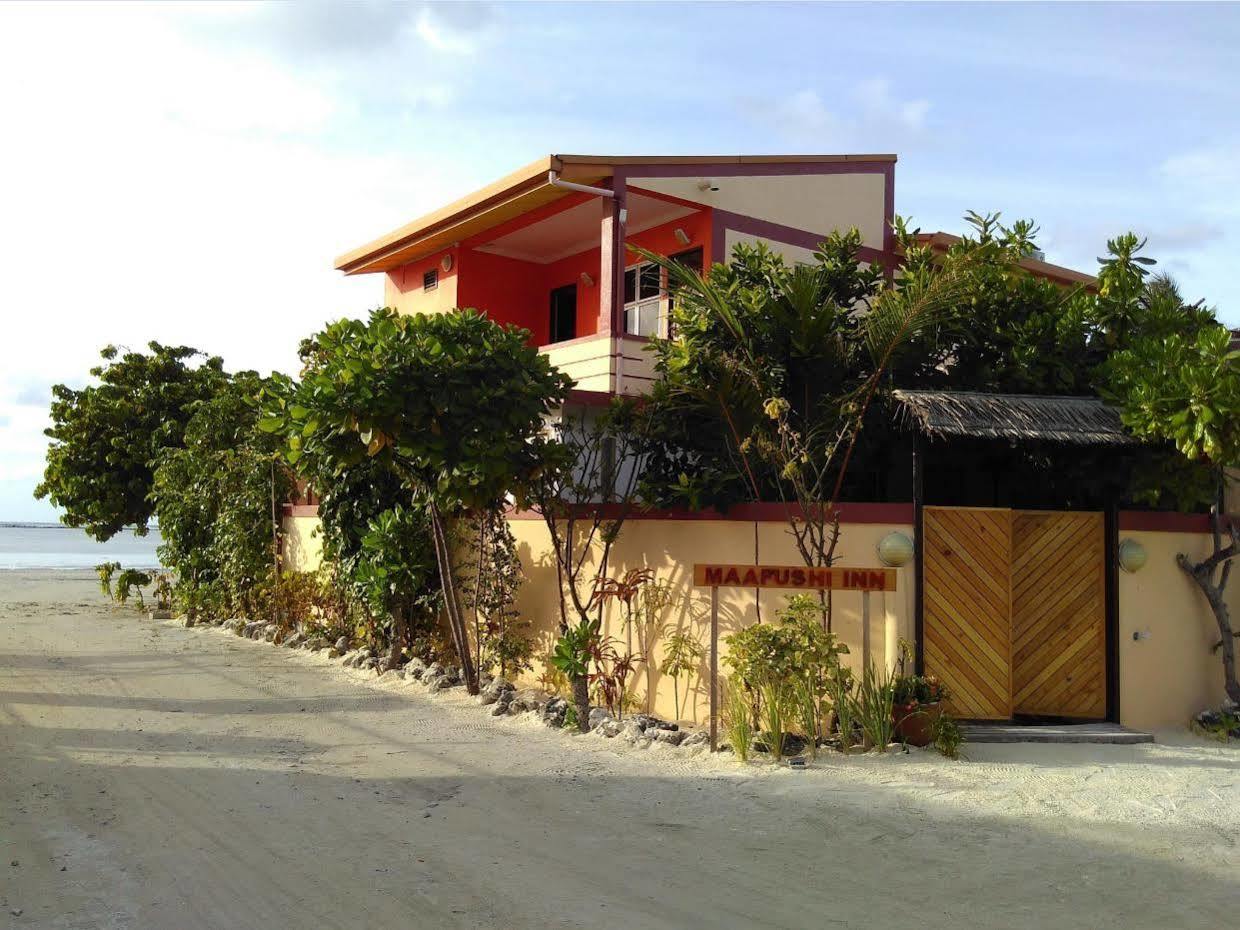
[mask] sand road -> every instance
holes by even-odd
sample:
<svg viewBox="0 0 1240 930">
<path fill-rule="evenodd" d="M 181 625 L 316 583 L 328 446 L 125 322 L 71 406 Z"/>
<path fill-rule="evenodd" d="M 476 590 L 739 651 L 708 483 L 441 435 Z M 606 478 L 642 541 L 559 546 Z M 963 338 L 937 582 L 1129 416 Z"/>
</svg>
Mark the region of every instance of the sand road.
<svg viewBox="0 0 1240 930">
<path fill-rule="evenodd" d="M 320 658 L 205 630 L 153 623 L 102 605 L 91 577 L 0 572 L 0 927 L 151 928 L 748 927 L 1225 927 L 1240 921 L 1240 749 L 1187 740 L 1149 747 L 972 747 L 968 763 L 953 764 L 923 752 L 892 758 L 835 758 L 803 772 L 693 758 L 667 747 L 620 751 L 618 742 L 551 732 L 532 720 L 491 719 L 457 693 L 432 698 L 404 681 L 367 681 Z"/>
</svg>

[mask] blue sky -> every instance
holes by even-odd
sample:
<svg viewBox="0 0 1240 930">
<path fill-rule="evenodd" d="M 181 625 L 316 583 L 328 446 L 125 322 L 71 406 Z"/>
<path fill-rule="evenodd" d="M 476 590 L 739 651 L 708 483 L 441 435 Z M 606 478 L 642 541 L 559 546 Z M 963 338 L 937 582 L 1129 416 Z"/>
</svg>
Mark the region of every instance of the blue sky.
<svg viewBox="0 0 1240 930">
<path fill-rule="evenodd" d="M 362 313 L 382 299 L 378 279 L 342 279 L 330 269 L 333 256 L 548 152 L 635 153 L 897 152 L 897 210 L 925 229 L 958 230 L 968 208 L 1036 219 L 1050 260 L 1092 271 L 1108 237 L 1131 228 L 1150 238 L 1149 250 L 1193 298 L 1206 297 L 1232 325 L 1240 325 L 1240 284 L 1230 270 L 1240 244 L 1240 7 L 1220 5 L 1004 5 L 288 4 L 0 5 L 0 121 L 6 141 L 0 148 L 0 315 L 0 519 L 51 519 L 52 510 L 29 496 L 41 471 L 49 384 L 82 381 L 100 345 L 159 341 L 191 344 L 224 355 L 231 367 L 293 370 L 297 340 L 329 317 Z"/>
</svg>

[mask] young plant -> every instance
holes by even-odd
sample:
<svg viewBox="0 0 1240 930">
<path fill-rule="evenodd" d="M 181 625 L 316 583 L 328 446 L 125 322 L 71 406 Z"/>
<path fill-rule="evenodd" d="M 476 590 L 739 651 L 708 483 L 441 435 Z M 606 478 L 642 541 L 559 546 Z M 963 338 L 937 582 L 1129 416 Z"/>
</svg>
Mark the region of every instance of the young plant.
<svg viewBox="0 0 1240 930">
<path fill-rule="evenodd" d="M 564 631 L 557 640 L 549 663 L 564 675 L 570 683 L 576 714 L 578 729 L 582 732 L 587 732 L 590 707 L 589 696 L 589 676 L 591 657 L 599 634 L 597 621 L 584 620 Z"/>
<path fill-rule="evenodd" d="M 852 671 L 841 664 L 837 664 L 829 681 L 831 703 L 835 714 L 839 748 L 842 753 L 849 754 L 855 743 L 856 726 L 855 703 L 853 694 L 854 678 Z"/>
<path fill-rule="evenodd" d="M 792 598 L 773 624 L 757 624 L 728 637 L 729 654 L 725 662 L 759 697 L 761 721 L 765 724 L 764 736 L 777 760 L 782 758 L 787 725 L 797 715 L 796 696 L 802 684 L 823 695 L 838 666 L 840 654 L 847 651 L 820 623 L 821 607 L 811 598 L 803 595 Z M 809 741 L 817 737 L 817 721 L 804 735 Z"/>
<path fill-rule="evenodd" d="M 144 601 L 142 587 L 151 585 L 152 580 L 151 575 L 147 572 L 134 569 L 125 569 L 118 574 L 116 580 L 115 601 L 122 606 L 126 604 L 131 596 L 136 596 L 140 608 L 144 607 Z"/>
<path fill-rule="evenodd" d="M 590 682 L 595 688 L 603 704 L 616 718 L 621 720 L 625 706 L 628 702 L 627 681 L 640 657 L 627 652 L 621 655 L 616 648 L 616 641 L 611 637 L 596 635 L 591 642 L 589 649 L 591 671 L 589 675 Z"/>
<path fill-rule="evenodd" d="M 736 677 L 730 677 L 723 684 L 723 715 L 726 733 L 733 751 L 742 762 L 747 761 L 753 744 L 752 709 L 749 698 L 744 687 Z"/>
<path fill-rule="evenodd" d="M 864 670 L 856 693 L 856 709 L 859 722 L 867 744 L 884 754 L 892 740 L 894 731 L 893 708 L 893 685 L 890 675 L 884 670 L 879 670 L 871 661 Z"/>
<path fill-rule="evenodd" d="M 705 651 L 698 639 L 685 631 L 678 631 L 669 638 L 664 649 L 664 657 L 658 671 L 673 678 L 675 708 L 677 719 L 683 719 L 684 713 L 680 698 L 679 681 L 681 675 L 690 675 L 698 670 Z M 684 698 L 688 699 L 688 681 Z"/>
<path fill-rule="evenodd" d="M 957 721 L 948 714 L 942 714 L 934 724 L 933 735 L 933 745 L 942 755 L 955 761 L 961 757 L 960 748 L 965 741 L 963 733 Z"/>
<path fill-rule="evenodd" d="M 112 584 L 112 580 L 114 575 L 121 570 L 121 563 L 113 561 L 114 562 L 106 562 L 95 566 L 95 570 L 99 578 L 101 592 L 110 600 L 115 600 Z"/>
</svg>

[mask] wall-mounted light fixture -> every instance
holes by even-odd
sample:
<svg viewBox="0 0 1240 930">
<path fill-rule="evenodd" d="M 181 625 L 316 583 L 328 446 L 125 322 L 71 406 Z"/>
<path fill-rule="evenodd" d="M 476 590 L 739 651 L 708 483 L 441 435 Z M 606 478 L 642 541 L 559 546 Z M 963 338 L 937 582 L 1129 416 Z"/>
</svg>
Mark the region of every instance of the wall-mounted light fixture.
<svg viewBox="0 0 1240 930">
<path fill-rule="evenodd" d="M 905 533 L 894 531 L 881 538 L 876 547 L 877 556 L 882 563 L 889 567 L 900 567 L 906 564 L 913 558 L 914 552 L 913 541 Z"/>
<path fill-rule="evenodd" d="M 449 272 L 453 268 L 454 262 L 453 256 L 450 254 L 445 254 L 441 260 L 441 266 L 444 272 Z"/>
<path fill-rule="evenodd" d="M 1139 542 L 1133 539 L 1126 539 L 1120 542 L 1117 553 L 1117 558 L 1120 568 L 1129 573 L 1134 573 L 1141 569 L 1147 562 L 1148 555 L 1144 546 Z"/>
<path fill-rule="evenodd" d="M 594 286 L 594 279 L 586 272 L 582 272 L 579 277 L 580 282 L 583 287 L 589 288 Z"/>
<path fill-rule="evenodd" d="M 692 239 L 685 230 L 681 228 L 676 228 L 674 231 L 674 236 L 680 245 L 688 245 Z"/>
<path fill-rule="evenodd" d="M 703 192 L 716 192 L 720 189 L 712 179 L 703 179 L 697 183 L 698 189 Z"/>
</svg>

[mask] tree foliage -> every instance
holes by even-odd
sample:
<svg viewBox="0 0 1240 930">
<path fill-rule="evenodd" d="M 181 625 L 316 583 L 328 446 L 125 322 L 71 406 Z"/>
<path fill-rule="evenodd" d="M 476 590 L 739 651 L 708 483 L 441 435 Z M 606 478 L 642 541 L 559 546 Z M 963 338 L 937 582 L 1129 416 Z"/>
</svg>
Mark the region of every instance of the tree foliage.
<svg viewBox="0 0 1240 930">
<path fill-rule="evenodd" d="M 280 445 L 277 438 L 256 428 L 260 413 L 259 402 L 267 380 L 250 370 L 219 378 L 214 396 L 193 403 L 181 446 L 164 447 L 155 457 L 151 498 L 164 540 L 159 550 L 161 562 L 177 574 L 177 594 L 193 614 L 200 610 L 214 616 L 260 616 L 271 612 L 278 582 L 276 544 L 280 504 L 289 499 L 294 487 L 292 474 L 279 456 Z"/>
<path fill-rule="evenodd" d="M 384 308 L 365 321 L 341 319 L 302 344 L 303 378 L 274 394 L 262 427 L 285 436 L 289 462 L 328 483 L 368 459 L 397 477 L 410 498 L 424 504 L 429 512 L 445 606 L 469 687 L 476 689 L 456 584 L 455 562 L 443 519 L 502 505 L 509 496 L 521 501 L 542 467 L 534 445 L 546 416 L 566 398 L 571 383 L 528 343 L 528 331 L 501 326 L 470 309 L 443 314 L 403 316 Z"/>
<path fill-rule="evenodd" d="M 80 528 L 99 540 L 106 540 L 128 525 L 141 536 L 155 510 L 151 496 L 156 458 L 163 449 L 180 447 L 195 403 L 211 398 L 225 380 L 221 360 L 185 346 L 165 346 L 151 341 L 148 354 L 109 346 L 100 352 L 105 363 L 89 371 L 100 382 L 77 390 L 60 383 L 53 387 L 52 424 L 45 432 L 50 440 L 44 477 L 34 493 L 64 510 L 63 523 Z M 197 366 L 189 362 L 202 358 Z"/>
</svg>

